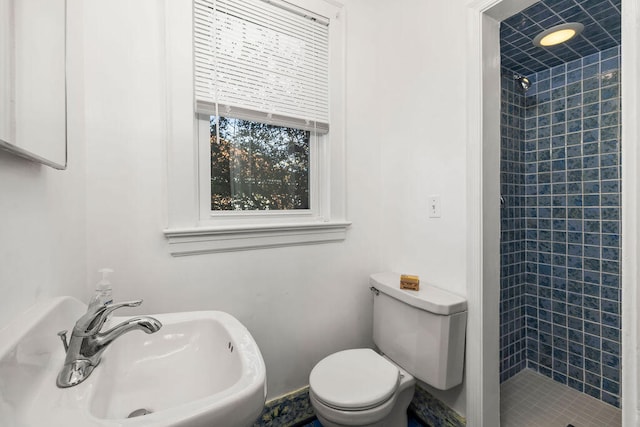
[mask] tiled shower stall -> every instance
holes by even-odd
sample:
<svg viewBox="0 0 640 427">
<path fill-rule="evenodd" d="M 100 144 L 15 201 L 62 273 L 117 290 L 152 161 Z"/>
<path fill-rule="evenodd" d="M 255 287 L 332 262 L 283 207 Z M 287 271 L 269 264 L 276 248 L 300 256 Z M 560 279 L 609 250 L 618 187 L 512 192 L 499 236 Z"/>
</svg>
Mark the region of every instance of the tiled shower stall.
<svg viewBox="0 0 640 427">
<path fill-rule="evenodd" d="M 500 381 L 505 381 L 526 367 L 615 406 L 620 406 L 621 373 L 620 348 L 621 330 L 620 253 L 621 195 L 620 142 L 620 44 L 528 75 L 532 87 L 525 92 L 516 80 L 512 69 L 502 68 L 501 141 L 501 228 Z"/>
</svg>

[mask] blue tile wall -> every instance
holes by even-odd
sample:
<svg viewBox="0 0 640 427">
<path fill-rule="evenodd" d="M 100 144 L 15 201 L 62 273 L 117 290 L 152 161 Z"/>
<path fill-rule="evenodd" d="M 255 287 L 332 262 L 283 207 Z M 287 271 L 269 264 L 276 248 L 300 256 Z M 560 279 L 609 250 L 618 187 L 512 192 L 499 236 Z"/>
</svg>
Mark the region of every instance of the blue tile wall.
<svg viewBox="0 0 640 427">
<path fill-rule="evenodd" d="M 508 379 L 523 368 L 526 364 L 526 332 L 524 320 L 525 271 L 525 248 L 526 224 L 524 214 L 524 184 L 525 170 L 524 166 L 525 106 L 525 95 L 517 86 L 513 77 L 513 73 L 503 68 L 501 87 L 501 196 L 501 271 L 500 290 L 501 294 L 500 305 L 500 363 L 501 381 Z"/>
<path fill-rule="evenodd" d="M 621 323 L 620 260 L 621 189 L 620 154 L 620 48 L 617 46 L 529 75 L 532 85 L 524 98 L 524 113 L 517 120 L 525 125 L 519 130 L 510 125 L 516 120 L 509 112 L 518 113 L 519 96 L 510 95 L 513 71 L 503 71 L 502 154 L 502 191 L 511 191 L 502 209 L 501 344 L 501 380 L 506 379 L 522 368 L 524 359 L 527 366 L 578 390 L 616 406 L 620 405 L 620 361 Z M 520 153 L 511 152 L 514 146 L 524 147 Z M 523 333 L 525 353 L 522 357 Z M 524 323 L 524 333 L 518 328 Z"/>
</svg>

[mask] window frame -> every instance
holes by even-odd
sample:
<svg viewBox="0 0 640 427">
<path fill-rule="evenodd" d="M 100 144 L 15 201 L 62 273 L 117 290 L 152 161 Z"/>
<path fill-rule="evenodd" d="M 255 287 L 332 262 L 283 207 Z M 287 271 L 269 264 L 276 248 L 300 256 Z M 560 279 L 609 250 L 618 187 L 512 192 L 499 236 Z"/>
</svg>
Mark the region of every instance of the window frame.
<svg viewBox="0 0 640 427">
<path fill-rule="evenodd" d="M 184 48 L 193 44 L 193 1 L 164 0 L 164 56 L 167 86 L 166 98 L 167 196 L 166 226 L 163 231 L 170 254 L 176 256 L 343 241 L 350 225 L 346 215 L 345 108 L 345 21 L 343 5 L 330 0 L 289 0 L 291 4 L 330 19 L 329 44 L 330 118 L 331 128 L 328 134 L 316 133 L 311 156 L 313 180 L 310 197 L 315 198 L 309 212 L 281 211 L 233 211 L 211 215 L 210 202 L 210 169 L 209 116 L 196 114 L 194 109 L 193 50 Z"/>
</svg>

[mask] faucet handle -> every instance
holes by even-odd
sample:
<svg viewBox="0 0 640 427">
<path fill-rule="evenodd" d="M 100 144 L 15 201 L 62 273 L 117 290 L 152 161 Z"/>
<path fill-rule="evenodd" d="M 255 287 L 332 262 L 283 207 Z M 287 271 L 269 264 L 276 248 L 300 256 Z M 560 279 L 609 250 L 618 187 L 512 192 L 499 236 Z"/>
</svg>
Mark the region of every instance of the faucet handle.
<svg viewBox="0 0 640 427">
<path fill-rule="evenodd" d="M 68 331 L 66 330 L 62 330 L 57 333 L 57 334 L 60 338 L 63 344 L 64 349 L 65 353 L 68 351 L 68 345 L 67 336 L 66 336 Z"/>
<path fill-rule="evenodd" d="M 91 336 L 98 333 L 106 321 L 109 314 L 118 309 L 125 307 L 136 307 L 142 305 L 143 299 L 108 304 L 96 307 L 91 312 L 86 314 L 89 318 L 85 328 L 79 328 L 83 331 L 77 331 L 75 335 L 82 336 Z"/>
<path fill-rule="evenodd" d="M 105 313 L 108 314 L 117 309 L 125 307 L 136 307 L 141 305 L 143 301 L 142 299 L 115 303 L 114 303 L 103 305 Z"/>
</svg>

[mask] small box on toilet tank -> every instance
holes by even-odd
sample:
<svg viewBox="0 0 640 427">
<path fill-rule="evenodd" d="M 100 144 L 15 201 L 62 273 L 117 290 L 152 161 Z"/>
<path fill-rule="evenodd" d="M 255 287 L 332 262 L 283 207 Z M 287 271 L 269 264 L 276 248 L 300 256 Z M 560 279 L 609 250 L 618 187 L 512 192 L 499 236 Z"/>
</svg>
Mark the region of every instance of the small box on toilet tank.
<svg viewBox="0 0 640 427">
<path fill-rule="evenodd" d="M 419 276 L 415 275 L 411 275 L 404 274 L 400 275 L 400 288 L 402 289 L 406 289 L 410 290 L 419 291 L 419 285 L 420 283 Z"/>
</svg>

